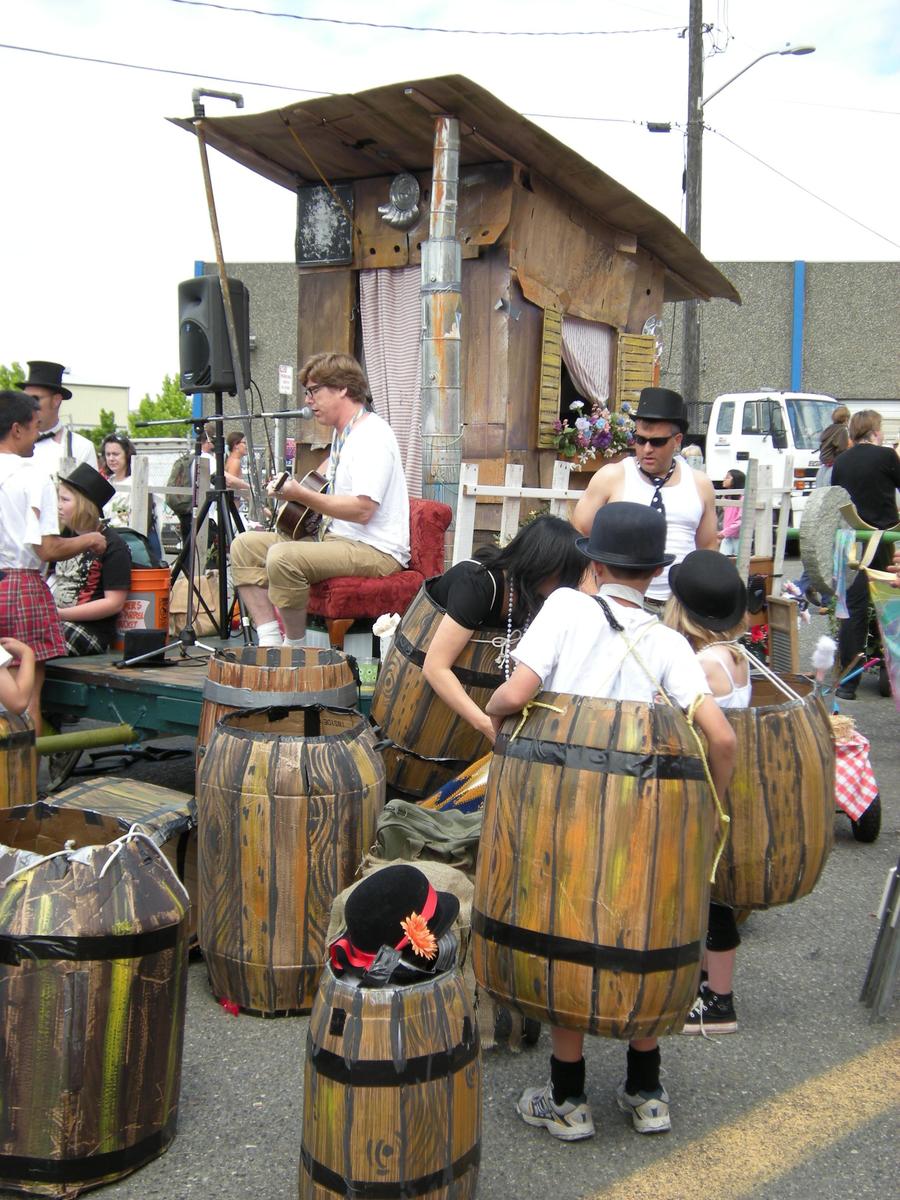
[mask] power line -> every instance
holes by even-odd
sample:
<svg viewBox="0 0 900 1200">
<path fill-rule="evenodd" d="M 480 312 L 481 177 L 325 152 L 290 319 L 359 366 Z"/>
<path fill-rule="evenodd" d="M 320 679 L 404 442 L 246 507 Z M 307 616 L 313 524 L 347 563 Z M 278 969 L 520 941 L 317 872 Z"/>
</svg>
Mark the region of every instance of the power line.
<svg viewBox="0 0 900 1200">
<path fill-rule="evenodd" d="M 317 96 L 330 96 L 336 93 L 300 88 L 293 86 L 228 77 L 207 73 L 185 71 L 66 53 L 39 48 L 0 43 L 0 49 L 4 49 L 47 56 L 73 61 L 118 67 L 128 69 L 198 79 L 205 79 L 256 87 L 283 90 Z"/>
<path fill-rule="evenodd" d="M 171 2 L 188 6 L 213 9 L 221 11 L 308 22 L 386 30 L 463 35 L 509 37 L 579 37 L 610 36 L 668 32 L 678 32 L 682 26 L 602 30 L 500 30 L 436 27 L 311 16 L 288 12 L 269 11 L 245 6 L 227 5 L 207 0 L 171 0 Z"/>
<path fill-rule="evenodd" d="M 726 135 L 717 130 L 705 125 L 707 131 L 713 133 L 752 159 L 806 194 L 871 234 L 893 246 L 900 249 L 900 243 L 894 241 L 846 212 L 784 173 L 752 152 L 743 147 Z"/>
</svg>

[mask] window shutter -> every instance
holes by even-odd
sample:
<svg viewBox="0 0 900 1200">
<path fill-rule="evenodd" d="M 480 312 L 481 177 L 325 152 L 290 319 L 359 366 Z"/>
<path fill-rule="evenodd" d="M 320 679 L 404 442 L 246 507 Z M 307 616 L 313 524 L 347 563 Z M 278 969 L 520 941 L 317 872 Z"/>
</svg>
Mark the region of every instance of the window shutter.
<svg viewBox="0 0 900 1200">
<path fill-rule="evenodd" d="M 625 400 L 636 408 L 640 391 L 645 387 L 653 386 L 656 340 L 653 335 L 620 333 L 618 337 L 617 352 L 616 386 L 615 407 L 619 408 Z"/>
<path fill-rule="evenodd" d="M 559 411 L 561 380 L 561 355 L 562 315 L 559 309 L 545 308 L 543 322 L 538 429 L 537 444 L 539 448 L 552 448 L 555 444 L 554 424 L 559 418 Z"/>
</svg>

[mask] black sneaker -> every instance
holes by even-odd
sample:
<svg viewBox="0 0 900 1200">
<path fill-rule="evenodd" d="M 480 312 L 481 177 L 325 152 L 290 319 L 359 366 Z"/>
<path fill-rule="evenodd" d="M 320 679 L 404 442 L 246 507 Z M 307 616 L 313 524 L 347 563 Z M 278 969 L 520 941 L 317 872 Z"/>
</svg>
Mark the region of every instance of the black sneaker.
<svg viewBox="0 0 900 1200">
<path fill-rule="evenodd" d="M 857 697 L 856 685 L 845 685 L 841 684 L 835 690 L 835 696 L 840 699 L 847 700 L 855 700 Z"/>
<path fill-rule="evenodd" d="M 732 995 L 722 996 L 707 988 L 701 992 L 689 1013 L 682 1031 L 685 1034 L 719 1034 L 736 1033 L 738 1028 Z"/>
</svg>

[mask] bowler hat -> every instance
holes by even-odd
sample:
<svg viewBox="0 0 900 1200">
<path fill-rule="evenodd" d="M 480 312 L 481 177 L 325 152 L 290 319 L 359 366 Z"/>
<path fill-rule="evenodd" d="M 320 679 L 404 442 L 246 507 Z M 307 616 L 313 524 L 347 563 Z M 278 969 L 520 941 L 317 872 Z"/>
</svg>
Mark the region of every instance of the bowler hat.
<svg viewBox="0 0 900 1200">
<path fill-rule="evenodd" d="M 595 516 L 590 536 L 576 539 L 576 547 L 588 558 L 608 565 L 637 569 L 651 570 L 674 562 L 675 555 L 665 553 L 666 531 L 666 519 L 660 512 L 647 506 L 627 501 L 607 503 L 598 510 Z"/>
<path fill-rule="evenodd" d="M 688 422 L 684 409 L 684 401 L 680 394 L 667 388 L 649 387 L 641 390 L 637 409 L 634 415 L 634 420 L 661 421 L 669 421 L 678 425 L 683 433 L 687 432 Z"/>
<path fill-rule="evenodd" d="M 382 869 L 365 878 L 348 897 L 345 907 L 346 933 L 331 946 L 332 965 L 343 966 L 343 958 L 350 966 L 367 969 L 384 944 L 400 951 L 408 961 L 426 965 L 436 958 L 438 940 L 451 927 L 459 912 L 459 899 L 451 893 L 436 891 L 422 871 L 412 866 L 397 864 Z M 335 950 L 343 951 L 336 959 Z"/>
<path fill-rule="evenodd" d="M 45 388 L 53 392 L 60 392 L 65 400 L 71 399 L 72 395 L 71 391 L 63 386 L 61 381 L 65 368 L 62 364 L 45 361 L 36 360 L 28 362 L 28 378 L 17 383 L 16 387 L 20 389 L 30 386 Z"/>
<path fill-rule="evenodd" d="M 116 493 L 116 488 L 94 468 L 87 464 L 81 463 L 76 466 L 69 476 L 60 478 L 59 482 L 73 488 L 95 504 L 101 513 L 106 504 L 111 500 Z"/>
<path fill-rule="evenodd" d="M 730 629 L 737 625 L 747 610 L 747 588 L 730 558 L 714 550 L 695 550 L 687 555 L 682 562 L 673 566 L 669 572 L 669 585 L 674 596 L 680 601 L 688 615 L 700 625 L 713 631 Z"/>
</svg>

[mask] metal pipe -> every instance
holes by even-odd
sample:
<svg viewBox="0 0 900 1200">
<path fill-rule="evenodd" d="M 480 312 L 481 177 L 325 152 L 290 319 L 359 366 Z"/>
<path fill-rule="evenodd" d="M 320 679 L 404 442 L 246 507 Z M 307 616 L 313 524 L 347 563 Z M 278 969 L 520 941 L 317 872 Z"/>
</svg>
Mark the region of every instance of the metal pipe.
<svg viewBox="0 0 900 1200">
<path fill-rule="evenodd" d="M 131 725 L 124 724 L 79 730 L 63 734 L 54 734 L 37 737 L 35 743 L 38 754 L 45 755 L 131 743 L 140 740 L 140 736 Z"/>
<path fill-rule="evenodd" d="M 456 236 L 459 168 L 459 121 L 448 114 L 435 116 L 429 239 L 422 244 L 421 269 L 422 328 L 422 427 L 426 450 L 424 484 L 426 493 L 446 501 L 448 485 L 454 496 L 449 502 L 455 507 L 455 494 L 459 482 L 461 415 L 461 248 Z"/>
</svg>

